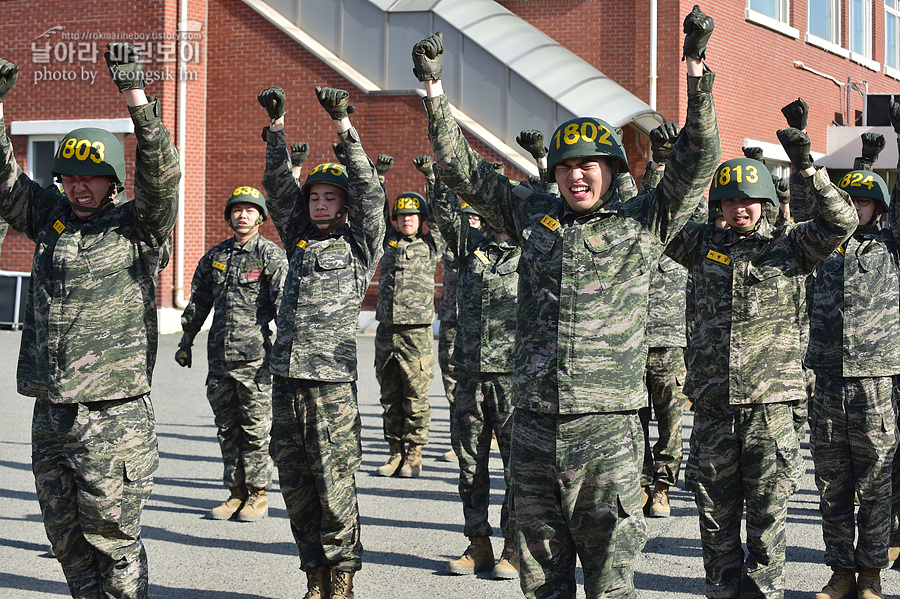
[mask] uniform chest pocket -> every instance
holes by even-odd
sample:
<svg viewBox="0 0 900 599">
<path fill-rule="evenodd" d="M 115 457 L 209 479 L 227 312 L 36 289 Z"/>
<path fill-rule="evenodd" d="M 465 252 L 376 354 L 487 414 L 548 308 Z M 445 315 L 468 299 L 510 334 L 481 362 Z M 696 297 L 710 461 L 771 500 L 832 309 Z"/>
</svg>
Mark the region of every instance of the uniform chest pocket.
<svg viewBox="0 0 900 599">
<path fill-rule="evenodd" d="M 623 234 L 617 235 L 612 232 L 606 234 L 602 233 L 585 238 L 584 243 L 586 249 L 591 258 L 593 269 L 601 288 L 607 288 L 616 284 L 644 275 L 648 272 L 646 261 L 636 235 L 632 230 Z"/>
<path fill-rule="evenodd" d="M 345 243 L 337 243 L 319 252 L 316 257 L 316 275 L 319 280 L 319 287 L 324 297 L 347 297 L 353 294 L 353 270 L 351 266 L 352 262 L 349 245 Z"/>
<path fill-rule="evenodd" d="M 863 247 L 860 247 L 857 254 L 857 261 L 860 272 L 890 272 L 889 267 L 890 256 L 883 245 L 876 243 L 871 243 Z"/>
<path fill-rule="evenodd" d="M 517 255 L 512 258 L 507 260 L 496 267 L 496 272 L 501 276 L 505 276 L 516 272 L 518 267 L 519 259 L 519 255 Z"/>
<path fill-rule="evenodd" d="M 559 236 L 556 231 L 550 229 L 543 225 L 537 225 L 525 229 L 523 232 L 523 249 L 533 254 L 547 254 L 551 251 Z"/>
<path fill-rule="evenodd" d="M 239 284 L 246 286 L 258 286 L 261 278 L 263 277 L 264 271 L 264 264 L 260 263 L 251 263 L 242 265 L 239 277 Z"/>
<path fill-rule="evenodd" d="M 97 282 L 112 277 L 125 270 L 132 270 L 138 259 L 138 251 L 132 243 L 101 243 L 94 243 L 88 250 L 82 250 L 81 255 L 87 265 L 92 278 Z"/>
<path fill-rule="evenodd" d="M 770 266 L 757 266 L 750 264 L 745 282 L 748 289 L 749 308 L 752 314 L 760 314 L 764 311 L 776 314 L 775 307 L 779 302 L 785 302 L 790 296 L 788 287 L 791 281 L 780 269 Z"/>
<path fill-rule="evenodd" d="M 325 271 L 330 271 L 347 268 L 350 263 L 350 255 L 348 246 L 337 247 L 333 246 L 320 252 L 316 258 L 316 263 L 318 268 Z"/>
</svg>

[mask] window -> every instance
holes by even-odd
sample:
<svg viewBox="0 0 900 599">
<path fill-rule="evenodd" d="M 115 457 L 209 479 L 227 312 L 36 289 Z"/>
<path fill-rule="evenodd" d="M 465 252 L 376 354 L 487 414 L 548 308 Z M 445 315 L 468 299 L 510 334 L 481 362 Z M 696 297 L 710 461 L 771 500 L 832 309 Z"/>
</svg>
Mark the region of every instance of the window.
<svg viewBox="0 0 900 599">
<path fill-rule="evenodd" d="M 872 13 L 871 4 L 871 0 L 849 0 L 849 49 L 853 52 L 861 56 L 871 58 L 872 54 L 871 41 L 871 19 Z"/>
<path fill-rule="evenodd" d="M 52 166 L 58 143 L 58 138 L 49 139 L 38 137 L 29 138 L 27 166 L 29 177 L 44 187 L 48 186 L 54 182 L 51 174 Z"/>
<path fill-rule="evenodd" d="M 885 61 L 886 65 L 894 69 L 900 69 L 900 0 L 885 0 L 885 5 L 886 17 L 885 21 L 886 35 L 886 50 Z"/>
<path fill-rule="evenodd" d="M 783 23 L 788 23 L 789 7 L 788 0 L 748 0 L 748 8 L 761 14 Z"/>
<path fill-rule="evenodd" d="M 840 45 L 840 25 L 839 21 L 840 11 L 840 4 L 839 0 L 808 0 L 808 32 L 812 35 L 836 45 Z"/>
</svg>

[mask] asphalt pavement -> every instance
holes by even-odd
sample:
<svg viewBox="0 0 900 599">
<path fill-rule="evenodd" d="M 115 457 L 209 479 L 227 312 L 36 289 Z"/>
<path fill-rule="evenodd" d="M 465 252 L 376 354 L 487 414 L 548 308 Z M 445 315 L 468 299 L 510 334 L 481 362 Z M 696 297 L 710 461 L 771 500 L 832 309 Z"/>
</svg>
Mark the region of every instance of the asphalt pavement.
<svg viewBox="0 0 900 599">
<path fill-rule="evenodd" d="M 155 599 L 297 599 L 305 593 L 305 584 L 276 477 L 270 493 L 270 515 L 265 521 L 250 523 L 210 520 L 207 512 L 228 495 L 221 482 L 222 467 L 211 410 L 205 398 L 205 336 L 196 339 L 193 369 L 181 369 L 173 360 L 180 335 L 162 335 L 152 394 L 156 416 L 161 461 L 152 495 L 143 515 L 143 536 L 150 562 L 151 597 Z M 470 576 L 446 575 L 446 562 L 457 557 L 468 544 L 462 533 L 462 510 L 457 491 L 457 467 L 439 459 L 449 447 L 448 409 L 438 374 L 429 394 L 433 408 L 432 441 L 425 449 L 423 473 L 419 479 L 381 478 L 372 473 L 386 459 L 387 445 L 382 439 L 378 387 L 373 373 L 374 353 L 372 336 L 359 336 L 359 402 L 363 425 L 363 465 L 357 477 L 364 547 L 363 568 L 354 581 L 358 599 L 389 598 L 503 599 L 522 596 L 517 581 L 492 581 L 487 573 Z M 14 374 L 21 333 L 0 330 L 0 361 L 7 375 L 0 378 L 0 585 L 4 599 L 69 597 L 60 566 L 49 553 L 34 489 L 30 463 L 30 424 L 33 399 L 17 395 Z M 636 565 L 635 583 L 641 599 L 703 597 L 703 572 L 696 512 L 691 495 L 680 488 L 671 490 L 672 517 L 648 520 L 650 537 Z M 804 442 L 806 473 L 789 509 L 785 598 L 808 599 L 826 582 L 831 572 L 824 565 L 818 499 L 812 476 L 812 462 Z M 492 456 L 491 521 L 497 529 L 503 488 L 501 462 L 496 450 Z M 894 569 L 883 574 L 885 596 L 900 596 L 900 572 Z M 498 557 L 503 543 L 498 531 L 492 539 Z M 685 450 L 692 420 L 685 414 Z"/>
</svg>

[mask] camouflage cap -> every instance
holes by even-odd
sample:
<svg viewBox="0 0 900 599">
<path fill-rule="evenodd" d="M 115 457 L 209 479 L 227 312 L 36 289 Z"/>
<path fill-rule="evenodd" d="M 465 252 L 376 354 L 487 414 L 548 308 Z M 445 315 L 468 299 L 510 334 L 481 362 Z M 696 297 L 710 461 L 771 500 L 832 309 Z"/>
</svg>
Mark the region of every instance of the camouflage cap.
<svg viewBox="0 0 900 599">
<path fill-rule="evenodd" d="M 888 210 L 890 203 L 890 194 L 884 180 L 877 174 L 873 172 L 864 170 L 855 170 L 847 173 L 840 181 L 838 187 L 846 192 L 852 197 L 865 197 L 874 199 L 879 202 L 884 211 Z"/>
<path fill-rule="evenodd" d="M 623 145 L 614 128 L 604 121 L 593 117 L 580 117 L 568 121 L 559 126 L 551 138 L 548 159 L 547 181 L 551 183 L 555 182 L 555 167 L 560 163 L 570 159 L 595 156 L 608 157 L 618 162 L 618 172 L 627 172 L 629 168 Z"/>
<path fill-rule="evenodd" d="M 767 167 L 763 163 L 744 157 L 724 161 L 717 169 L 713 177 L 709 197 L 710 203 L 719 202 L 724 199 L 754 199 L 767 200 L 774 206 L 778 205 L 777 194 Z"/>
<path fill-rule="evenodd" d="M 234 204 L 241 203 L 248 203 L 257 207 L 260 213 L 261 219 L 260 223 L 268 218 L 268 214 L 265 197 L 258 189 L 247 186 L 243 186 L 235 189 L 227 201 L 224 210 L 224 217 L 227 222 L 231 222 L 231 208 Z"/>
<path fill-rule="evenodd" d="M 420 194 L 413 192 L 404 192 L 395 199 L 392 212 L 393 215 L 408 214 L 420 214 L 427 215 L 427 206 L 424 199 Z"/>
<path fill-rule="evenodd" d="M 124 152 L 121 144 L 113 134 L 104 129 L 89 127 L 76 129 L 68 133 L 59 144 L 52 166 L 52 175 L 99 176 L 109 176 L 122 185 L 126 177 Z"/>
</svg>

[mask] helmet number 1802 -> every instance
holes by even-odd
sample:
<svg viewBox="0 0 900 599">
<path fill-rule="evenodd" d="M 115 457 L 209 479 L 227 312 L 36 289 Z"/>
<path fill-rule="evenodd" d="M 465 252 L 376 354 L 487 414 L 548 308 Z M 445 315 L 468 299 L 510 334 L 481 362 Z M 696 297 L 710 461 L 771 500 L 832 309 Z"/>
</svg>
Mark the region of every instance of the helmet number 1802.
<svg viewBox="0 0 900 599">
<path fill-rule="evenodd" d="M 610 135 L 610 131 L 605 128 L 589 121 L 583 121 L 579 127 L 579 123 L 571 123 L 567 125 L 564 131 L 557 130 L 555 137 L 556 150 L 560 148 L 561 142 L 567 145 L 573 145 L 577 143 L 582 139 L 587 142 L 591 142 L 595 141 L 605 145 L 613 145 L 609 139 Z"/>
<path fill-rule="evenodd" d="M 99 165 L 105 159 L 105 145 L 99 141 L 92 142 L 86 139 L 78 140 L 74 138 L 69 138 L 59 147 L 57 156 L 67 159 L 74 158 L 82 162 L 88 158 Z"/>
</svg>

